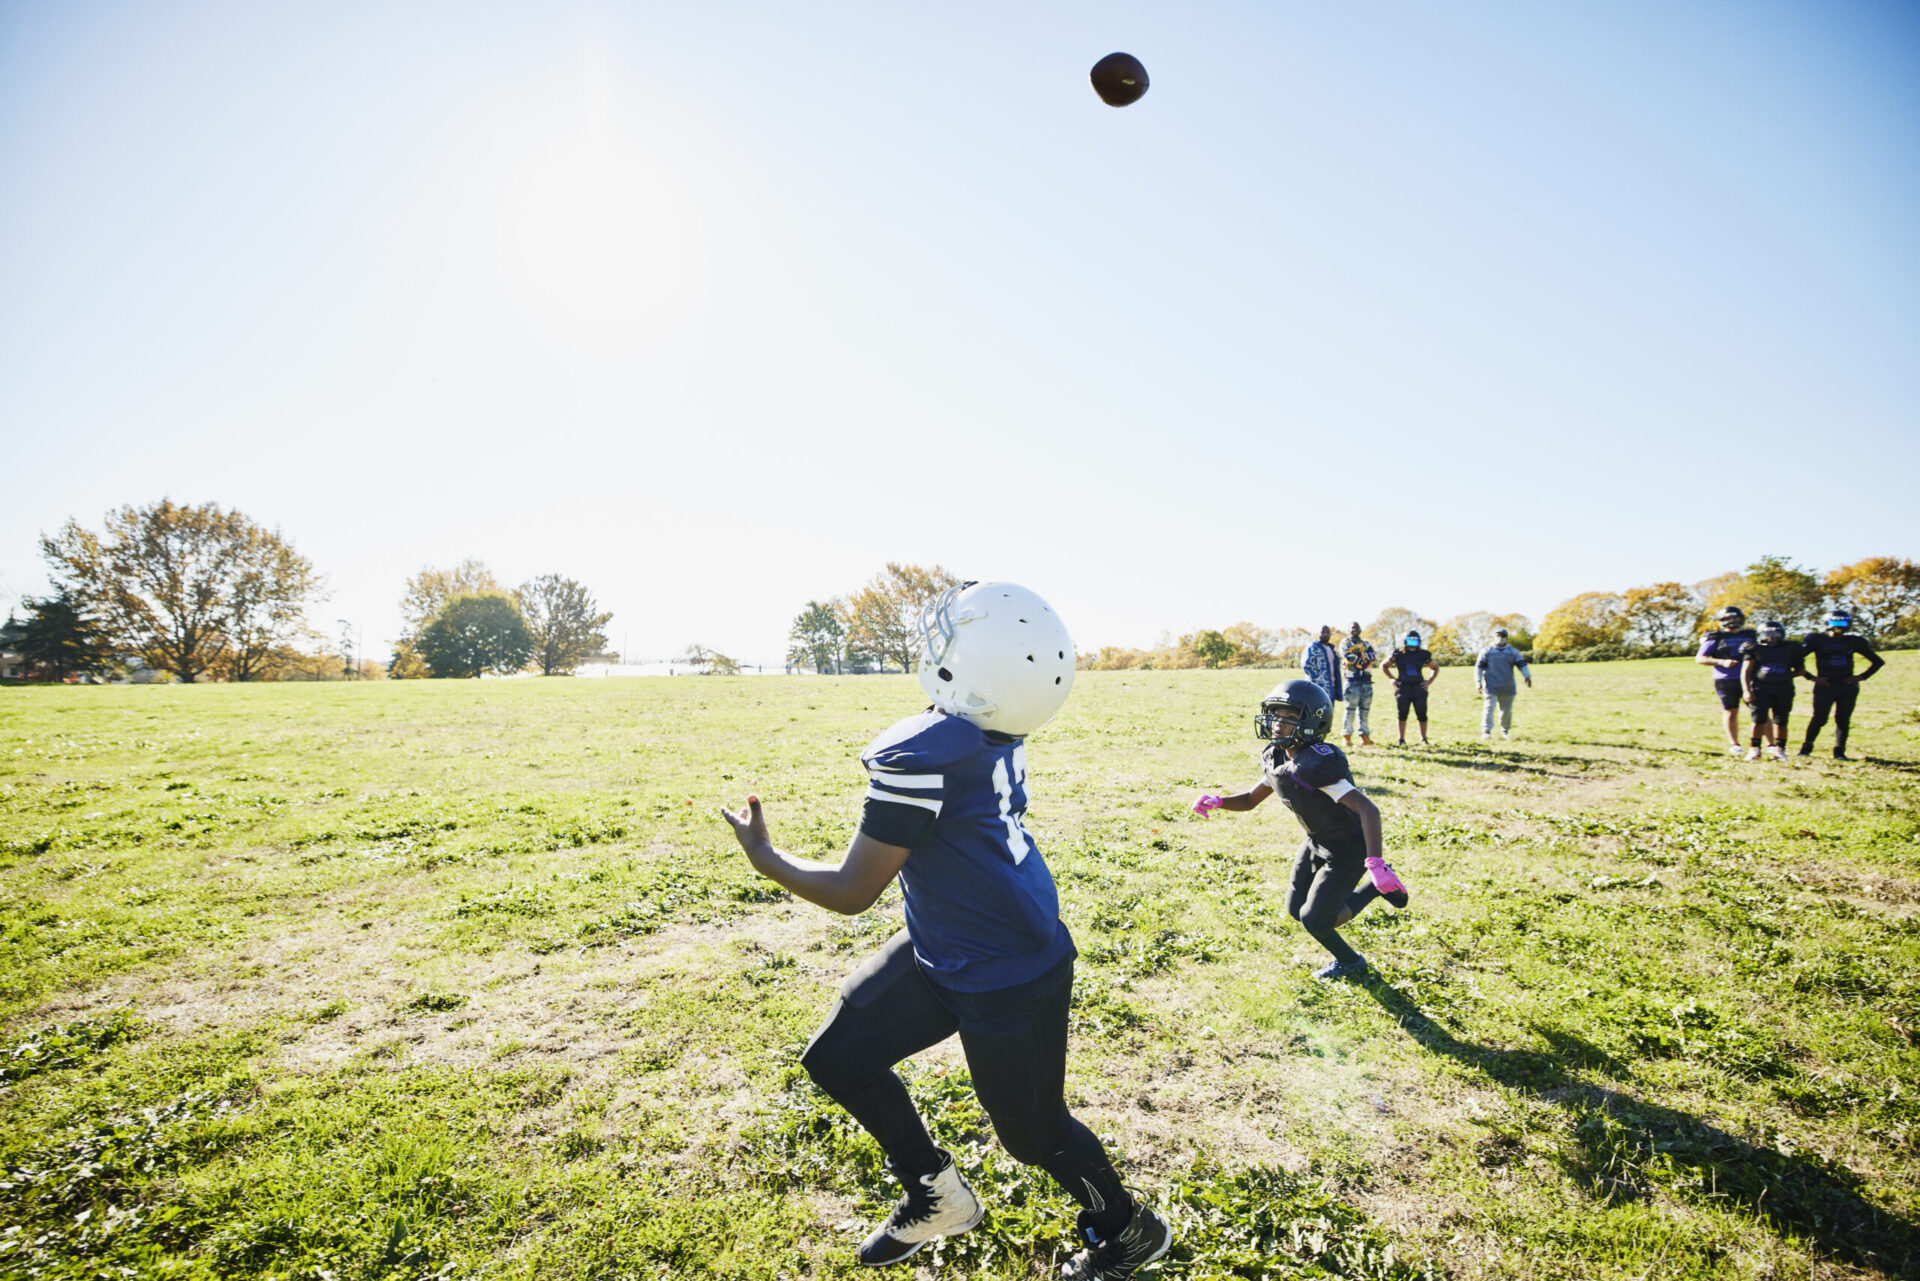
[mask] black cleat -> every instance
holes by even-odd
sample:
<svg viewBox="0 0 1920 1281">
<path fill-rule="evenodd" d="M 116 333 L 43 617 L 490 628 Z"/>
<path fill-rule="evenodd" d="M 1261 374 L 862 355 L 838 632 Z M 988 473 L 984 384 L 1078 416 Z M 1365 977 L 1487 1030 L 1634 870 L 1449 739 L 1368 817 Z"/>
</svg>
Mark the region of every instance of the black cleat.
<svg viewBox="0 0 1920 1281">
<path fill-rule="evenodd" d="M 1136 1200 L 1134 1211 L 1125 1228 L 1108 1242 L 1099 1240 L 1091 1227 L 1088 1213 L 1083 1210 L 1078 1217 L 1078 1234 L 1087 1246 L 1062 1265 L 1059 1275 L 1061 1281 L 1127 1281 L 1140 1268 L 1164 1255 L 1171 1245 L 1172 1235 L 1169 1226 L 1142 1202 Z"/>
<path fill-rule="evenodd" d="M 881 1227 L 866 1239 L 857 1252 L 858 1262 L 868 1266 L 884 1266 L 905 1261 L 933 1239 L 957 1235 L 979 1225 L 985 1210 L 948 1153 L 941 1152 L 946 1164 L 936 1173 L 915 1178 L 894 1169 L 906 1193 Z"/>
</svg>

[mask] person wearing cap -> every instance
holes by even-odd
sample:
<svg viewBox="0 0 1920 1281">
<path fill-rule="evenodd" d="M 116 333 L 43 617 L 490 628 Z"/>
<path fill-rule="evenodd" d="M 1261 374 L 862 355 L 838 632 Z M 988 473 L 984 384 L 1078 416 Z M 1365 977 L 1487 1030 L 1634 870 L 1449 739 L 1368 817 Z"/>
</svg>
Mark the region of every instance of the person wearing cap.
<svg viewBox="0 0 1920 1281">
<path fill-rule="evenodd" d="M 1746 626 L 1744 611 L 1729 604 L 1717 616 L 1719 628 L 1706 634 L 1702 639 L 1695 661 L 1714 668 L 1714 688 L 1723 708 L 1723 720 L 1730 756 L 1742 757 L 1747 754 L 1739 739 L 1740 709 L 1745 697 L 1742 676 L 1745 649 L 1757 639 L 1756 631 Z"/>
<path fill-rule="evenodd" d="M 1798 674 L 1813 681 L 1813 705 L 1799 756 L 1808 757 L 1831 712 L 1835 723 L 1834 760 L 1849 760 L 1846 750 L 1851 718 L 1861 682 L 1872 677 L 1886 663 L 1863 638 L 1850 634 L 1851 616 L 1844 610 L 1833 611 L 1825 618 L 1825 631 L 1809 633 L 1803 642 L 1804 653 Z M 1865 658 L 1869 665 L 1864 672 L 1854 674 L 1854 656 Z M 1804 669 L 1805 658 L 1813 658 L 1815 669 L 1811 674 Z"/>
<path fill-rule="evenodd" d="M 1305 676 L 1327 693 L 1331 703 L 1339 704 L 1343 698 L 1342 661 L 1339 653 L 1331 643 L 1331 627 L 1323 625 L 1316 641 L 1309 643 L 1303 651 L 1302 669 Z"/>
<path fill-rule="evenodd" d="M 1525 656 L 1510 644 L 1506 628 L 1496 628 L 1494 642 L 1480 653 L 1475 664 L 1476 690 L 1484 697 L 1482 740 L 1491 739 L 1496 708 L 1499 712 L 1502 739 L 1511 737 L 1513 703 L 1518 691 L 1514 675 L 1516 667 L 1530 689 L 1531 685 L 1530 667 Z"/>
<path fill-rule="evenodd" d="M 1356 717 L 1362 746 L 1372 746 L 1369 724 L 1369 715 L 1373 692 L 1372 668 L 1377 664 L 1377 652 L 1362 636 L 1360 623 L 1354 622 L 1342 647 L 1345 682 L 1345 704 L 1344 735 L 1347 746 L 1352 746 Z"/>
<path fill-rule="evenodd" d="M 1428 744 L 1428 691 L 1440 670 L 1431 653 L 1424 648 L 1420 632 L 1409 630 L 1400 644 L 1382 664 L 1382 673 L 1394 676 L 1398 725 L 1398 744 L 1404 747 L 1408 715 L 1411 709 L 1417 717 L 1422 746 Z M 1422 672 L 1428 668 L 1432 668 L 1433 677 L 1423 677 Z"/>
</svg>

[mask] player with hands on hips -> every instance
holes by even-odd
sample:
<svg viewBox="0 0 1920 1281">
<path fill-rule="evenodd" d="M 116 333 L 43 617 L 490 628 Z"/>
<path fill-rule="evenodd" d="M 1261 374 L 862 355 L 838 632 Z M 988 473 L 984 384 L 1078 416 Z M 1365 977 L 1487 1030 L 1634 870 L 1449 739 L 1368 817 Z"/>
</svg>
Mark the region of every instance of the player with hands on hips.
<svg viewBox="0 0 1920 1281">
<path fill-rule="evenodd" d="M 1834 758 L 1848 761 L 1846 750 L 1851 717 L 1858 695 L 1860 683 L 1874 676 L 1886 663 L 1866 640 L 1850 633 L 1851 617 L 1845 610 L 1835 610 L 1826 617 L 1824 631 L 1809 633 L 1801 644 L 1806 658 L 1813 660 L 1815 670 L 1810 674 L 1801 667 L 1798 674 L 1813 681 L 1813 705 L 1799 756 L 1809 756 L 1831 712 L 1835 722 Z M 1865 671 L 1855 674 L 1852 662 L 1857 655 L 1869 663 Z"/>
<path fill-rule="evenodd" d="M 1306 837 L 1293 869 L 1287 909 L 1335 959 L 1314 975 L 1326 980 L 1363 978 L 1369 965 L 1341 936 L 1337 930 L 1380 896 L 1399 909 L 1408 905 L 1408 891 L 1384 858 L 1380 816 L 1377 807 L 1354 785 L 1346 758 L 1339 749 L 1322 741 L 1332 726 L 1332 704 L 1324 690 L 1309 680 L 1290 680 L 1278 686 L 1263 698 L 1255 732 L 1269 743 L 1262 753 L 1263 780 L 1242 794 L 1202 796 L 1194 810 L 1204 816 L 1216 808 L 1239 812 L 1253 809 L 1270 796 L 1278 796 L 1305 829 Z"/>
<path fill-rule="evenodd" d="M 1123 1281 L 1169 1248 L 1172 1232 L 1123 1185 L 1099 1139 L 1068 1111 L 1063 1092 L 1075 945 L 1060 915 L 1055 882 L 1022 820 L 1027 807 L 1025 737 L 1054 717 L 1072 687 L 1074 647 L 1057 614 L 1037 594 L 1013 584 L 969 582 L 944 593 L 921 614 L 919 678 L 933 705 L 885 730 L 861 755 L 870 779 L 859 824 L 843 862 L 834 867 L 793 858 L 773 845 L 760 800 L 751 796 L 743 812 L 722 811 L 755 869 L 799 897 L 847 915 L 866 911 L 896 877 L 902 890 L 906 926 L 852 973 L 800 1059 L 812 1079 L 875 1138 L 906 1193 L 888 1218 L 858 1249 L 860 1263 L 875 1266 L 904 1262 L 931 1240 L 968 1231 L 985 1211 L 948 1152 L 937 1147 L 893 1066 L 958 1032 L 977 1096 L 1009 1154 L 1052 1175 L 1079 1204 L 1079 1249 L 1061 1268 L 1063 1281 Z"/>
<path fill-rule="evenodd" d="M 1398 745 L 1405 746 L 1408 711 L 1413 712 L 1418 724 L 1421 745 L 1428 745 L 1428 692 L 1441 670 L 1430 651 L 1423 646 L 1422 637 L 1418 631 L 1409 630 L 1381 666 L 1381 672 L 1394 677 L 1398 728 Z M 1422 675 L 1428 667 L 1432 669 L 1432 677 Z"/>
</svg>

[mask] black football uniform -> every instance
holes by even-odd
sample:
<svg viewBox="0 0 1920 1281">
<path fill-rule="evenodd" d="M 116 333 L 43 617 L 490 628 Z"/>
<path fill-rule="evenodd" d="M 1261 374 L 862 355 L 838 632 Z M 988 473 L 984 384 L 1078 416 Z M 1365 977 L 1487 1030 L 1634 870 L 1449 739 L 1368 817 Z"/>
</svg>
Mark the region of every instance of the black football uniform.
<svg viewBox="0 0 1920 1281">
<path fill-rule="evenodd" d="M 1756 724 L 1772 723 L 1784 726 L 1792 709 L 1795 693 L 1794 678 L 1805 651 L 1801 642 L 1785 640 L 1768 644 L 1757 640 L 1744 648 L 1743 655 L 1750 669 L 1753 717 Z"/>
<path fill-rule="evenodd" d="M 1858 696 L 1858 682 L 1872 676 L 1886 663 L 1863 638 L 1847 633 L 1836 634 L 1822 631 L 1808 634 L 1802 644 L 1813 667 L 1812 709 L 1801 751 L 1804 756 L 1810 752 L 1830 713 L 1835 721 L 1835 755 L 1844 755 L 1850 728 L 1850 721 Z M 1856 675 L 1853 670 L 1855 656 L 1865 658 L 1869 664 L 1866 670 Z"/>
<path fill-rule="evenodd" d="M 1414 649 L 1400 648 L 1393 651 L 1387 661 L 1395 667 L 1395 693 L 1398 720 L 1406 721 L 1410 708 L 1419 722 L 1428 721 L 1428 690 L 1425 686 L 1424 667 L 1432 662 L 1431 652 L 1423 647 Z"/>
<path fill-rule="evenodd" d="M 1757 633 L 1749 627 L 1730 631 L 1716 630 L 1703 637 L 1697 656 L 1714 659 L 1714 687 L 1724 710 L 1735 710 L 1745 698 L 1741 677 L 1741 665 L 1745 647 L 1757 641 Z"/>
<path fill-rule="evenodd" d="M 1301 748 L 1290 761 L 1280 745 L 1270 744 L 1262 757 L 1266 784 L 1299 821 L 1307 836 L 1294 865 L 1288 901 L 1288 912 L 1340 962 L 1359 958 L 1335 929 L 1339 912 L 1366 873 L 1366 846 L 1359 816 L 1340 801 L 1355 788 L 1346 757 L 1338 748 L 1322 742 Z"/>
</svg>

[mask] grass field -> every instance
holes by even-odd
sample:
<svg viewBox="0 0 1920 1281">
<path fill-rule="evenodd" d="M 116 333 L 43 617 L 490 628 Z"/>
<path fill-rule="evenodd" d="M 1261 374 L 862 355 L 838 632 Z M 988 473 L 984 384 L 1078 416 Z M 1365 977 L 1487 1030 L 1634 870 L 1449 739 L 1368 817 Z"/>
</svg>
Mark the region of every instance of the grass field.
<svg viewBox="0 0 1920 1281">
<path fill-rule="evenodd" d="M 851 1249 L 893 1198 L 872 1145 L 799 1074 L 797 1055 L 844 973 L 898 925 L 897 891 L 861 918 L 835 918 L 754 879 L 713 808 L 756 789 L 788 848 L 837 858 L 863 792 L 857 749 L 920 701 L 911 680 L 892 677 L 23 689 L 0 699 L 0 1276 L 852 1277 Z M 1279 807 L 1198 821 L 1187 809 L 1199 790 L 1254 781 L 1251 711 L 1276 672 L 1084 673 L 1063 717 L 1031 742 L 1031 817 L 1082 952 L 1069 1098 L 1180 1232 L 1160 1277 L 1898 1277 L 1920 1269 L 1920 655 L 1900 654 L 1864 692 L 1851 763 L 1744 764 L 1722 756 L 1705 672 L 1684 661 L 1539 667 L 1514 743 L 1480 746 L 1467 673 L 1449 669 L 1435 689 L 1435 748 L 1356 752 L 1356 776 L 1385 812 L 1389 853 L 1415 893 L 1410 911 L 1370 910 L 1349 934 L 1384 976 L 1372 988 L 1315 984 L 1316 948 L 1284 914 L 1282 889 L 1299 833 Z M 982 1228 L 918 1259 L 917 1277 L 1034 1277 L 1055 1258 L 1071 1216 L 1065 1196 L 997 1151 L 950 1045 L 908 1066 L 910 1085 L 991 1206 Z"/>
</svg>

